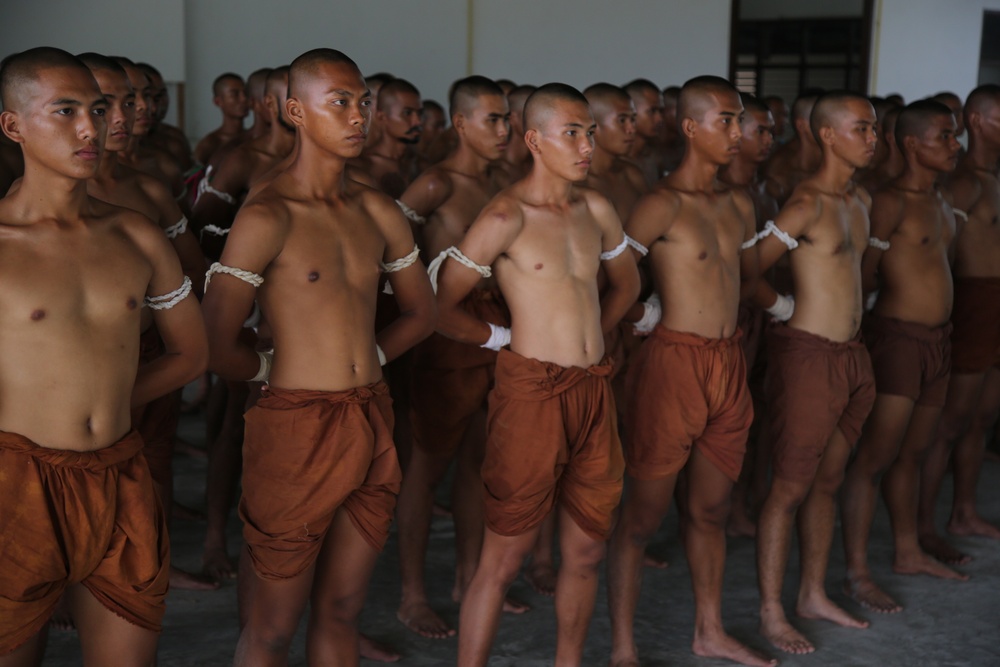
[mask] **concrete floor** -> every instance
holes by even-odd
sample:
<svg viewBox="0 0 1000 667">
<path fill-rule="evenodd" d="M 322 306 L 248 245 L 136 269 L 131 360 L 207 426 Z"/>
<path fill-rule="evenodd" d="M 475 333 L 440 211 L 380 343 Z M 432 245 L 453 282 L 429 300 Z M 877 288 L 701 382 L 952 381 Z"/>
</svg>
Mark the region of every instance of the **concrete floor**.
<svg viewBox="0 0 1000 667">
<path fill-rule="evenodd" d="M 836 600 L 873 623 L 868 630 L 849 630 L 818 621 L 793 621 L 819 648 L 809 656 L 779 655 L 756 633 L 758 596 L 755 581 L 754 544 L 746 539 L 729 541 L 724 597 L 724 619 L 731 634 L 793 666 L 1000 666 L 1000 543 L 968 538 L 953 540 L 960 549 L 974 556 L 974 561 L 961 569 L 973 577 L 966 583 L 894 575 L 890 568 L 891 547 L 885 510 L 879 508 L 872 545 L 873 570 L 879 580 L 906 608 L 899 614 L 884 617 L 862 610 L 838 592 L 844 569 L 839 534 L 833 550 L 827 586 Z M 693 601 L 688 570 L 676 535 L 676 515 L 670 514 L 657 539 L 671 566 L 665 570 L 647 570 L 637 618 L 636 636 L 646 667 L 695 665 L 708 667 L 733 663 L 696 658 L 690 651 L 693 619 Z M 220 666 L 230 664 L 237 639 L 236 582 L 226 582 L 220 591 L 202 593 L 171 591 L 164 631 L 159 644 L 160 667 Z M 399 664 L 424 667 L 455 664 L 457 640 L 429 640 L 409 632 L 394 618 L 399 588 L 397 543 L 394 532 L 379 562 L 362 619 L 363 631 L 396 647 L 405 656 Z M 555 640 L 553 600 L 537 595 L 520 580 L 511 593 L 534 608 L 522 616 L 504 615 L 490 664 L 494 667 L 551 665 Z M 457 623 L 458 608 L 451 600 L 453 532 L 449 518 L 434 518 L 428 561 L 431 600 L 451 623 Z M 175 520 L 171 536 L 175 563 L 186 570 L 199 570 L 204 523 Z M 180 455 L 175 466 L 178 500 L 189 506 L 203 508 L 205 460 Z M 590 631 L 584 661 L 586 665 L 607 665 L 611 641 L 603 585 Z M 75 633 L 52 632 L 44 665 L 59 667 L 81 664 Z M 980 485 L 981 508 L 986 517 L 1000 521 L 1000 463 L 987 462 Z M 186 416 L 181 423 L 181 436 L 199 445 L 204 442 L 202 419 Z M 788 608 L 793 600 L 798 562 L 793 552 L 785 589 Z M 300 629 L 291 656 L 290 665 L 305 665 L 304 634 Z M 231 549 L 234 554 L 241 530 L 235 512 L 230 522 Z M 939 509 L 939 523 L 943 525 L 952 490 L 946 486 Z"/>
</svg>

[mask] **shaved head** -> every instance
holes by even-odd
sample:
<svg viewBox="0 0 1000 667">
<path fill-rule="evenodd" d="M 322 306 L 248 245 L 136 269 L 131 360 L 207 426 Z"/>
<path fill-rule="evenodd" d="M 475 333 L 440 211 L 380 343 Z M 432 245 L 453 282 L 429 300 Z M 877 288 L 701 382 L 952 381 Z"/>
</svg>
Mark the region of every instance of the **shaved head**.
<svg viewBox="0 0 1000 667">
<path fill-rule="evenodd" d="M 584 90 L 584 95 L 590 105 L 595 115 L 602 114 L 610 110 L 615 102 L 631 103 L 631 98 L 623 88 L 607 83 L 598 83 L 590 86 Z"/>
<path fill-rule="evenodd" d="M 649 80 L 641 78 L 637 78 L 624 85 L 623 88 L 630 96 L 640 95 L 645 92 L 652 92 L 658 96 L 661 94 L 658 86 Z"/>
<path fill-rule="evenodd" d="M 551 116 L 555 104 L 559 101 L 583 104 L 589 108 L 587 98 L 576 89 L 571 86 L 560 83 L 550 83 L 540 87 L 528 97 L 524 109 L 524 130 L 541 130 Z"/>
<path fill-rule="evenodd" d="M 289 84 L 288 97 L 295 97 L 302 93 L 300 88 L 308 82 L 312 81 L 319 73 L 320 67 L 324 65 L 336 65 L 345 64 L 360 72 L 355 62 L 345 54 L 337 50 L 326 48 L 318 48 L 304 53 L 296 58 L 292 63 L 289 70 Z"/>
<path fill-rule="evenodd" d="M 796 98 L 792 106 L 791 113 L 793 119 L 800 119 L 808 121 L 811 117 L 812 111 L 819 97 L 819 94 L 813 93 L 805 93 Z"/>
<path fill-rule="evenodd" d="M 745 110 L 751 112 L 770 113 L 770 108 L 762 101 L 758 98 L 748 93 L 740 93 L 740 98 Z"/>
<path fill-rule="evenodd" d="M 39 80 L 42 70 L 49 68 L 64 68 L 81 69 L 93 78 L 89 69 L 80 59 L 65 51 L 51 47 L 38 47 L 19 53 L 10 55 L 0 63 L 0 100 L 5 111 L 22 111 L 31 97 L 32 85 Z"/>
<path fill-rule="evenodd" d="M 677 118 L 680 123 L 689 118 L 699 123 L 703 120 L 706 112 L 716 106 L 715 96 L 739 95 L 738 90 L 726 79 L 715 76 L 699 76 L 687 81 L 681 89 L 678 104 Z"/>
<path fill-rule="evenodd" d="M 102 72 L 108 72 L 128 78 L 128 73 L 118 61 L 110 57 L 92 52 L 87 52 L 78 55 L 77 58 L 87 66 L 93 73 Z"/>
<path fill-rule="evenodd" d="M 262 96 L 268 94 L 275 96 L 279 101 L 286 94 L 288 86 L 288 81 L 290 66 L 281 66 L 273 69 L 268 69 L 263 88 Z"/>
<path fill-rule="evenodd" d="M 265 94 L 267 81 L 272 69 L 265 67 L 257 70 L 250 74 L 246 81 L 246 92 L 249 97 L 256 100 L 262 99 Z"/>
<path fill-rule="evenodd" d="M 871 107 L 870 99 L 860 94 L 849 91 L 831 91 L 820 96 L 816 101 L 810 116 L 810 129 L 817 142 L 822 143 L 820 136 L 820 130 L 825 127 L 833 127 L 847 110 L 850 102 L 861 102 Z"/>
<path fill-rule="evenodd" d="M 508 93 L 508 100 L 512 113 L 523 114 L 524 105 L 531 94 L 537 90 L 536 86 L 528 84 L 521 84 Z"/>
<path fill-rule="evenodd" d="M 904 143 L 905 138 L 909 136 L 922 138 L 935 121 L 942 117 L 953 118 L 953 111 L 946 105 L 936 100 L 921 100 L 910 104 L 899 111 L 893 132 L 896 143 L 900 150 L 905 152 Z"/>
<path fill-rule="evenodd" d="M 243 82 L 242 77 L 237 74 L 231 72 L 227 72 L 220 75 L 214 80 L 212 86 L 213 96 L 220 96 L 223 92 L 223 87 L 226 83 L 235 81 L 240 83 L 242 86 Z"/>
<path fill-rule="evenodd" d="M 489 95 L 505 97 L 503 90 L 495 81 L 483 76 L 474 75 L 456 81 L 451 88 L 449 98 L 449 109 L 451 117 L 457 114 L 469 115 L 475 109 L 480 97 Z"/>
<path fill-rule="evenodd" d="M 378 93 L 377 100 L 377 105 L 379 109 L 385 108 L 391 100 L 394 101 L 400 94 L 410 94 L 420 96 L 419 90 L 412 84 L 404 79 L 397 78 L 383 84 Z"/>
<path fill-rule="evenodd" d="M 984 84 L 976 88 L 969 94 L 964 107 L 964 114 L 967 120 L 972 113 L 985 113 L 994 108 L 1000 103 L 1000 86 L 993 84 Z"/>
</svg>

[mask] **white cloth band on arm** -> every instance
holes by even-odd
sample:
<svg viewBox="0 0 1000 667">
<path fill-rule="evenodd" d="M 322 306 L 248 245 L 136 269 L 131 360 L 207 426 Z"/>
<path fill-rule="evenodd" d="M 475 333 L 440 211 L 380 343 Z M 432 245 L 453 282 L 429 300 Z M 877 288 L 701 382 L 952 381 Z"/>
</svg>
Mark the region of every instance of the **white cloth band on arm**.
<svg viewBox="0 0 1000 667">
<path fill-rule="evenodd" d="M 380 346 L 376 344 L 376 350 L 380 365 L 381 366 L 385 366 L 387 362 L 387 358 L 383 350 Z"/>
<path fill-rule="evenodd" d="M 174 307 L 192 293 L 192 282 L 190 278 L 185 276 L 181 286 L 177 289 L 167 294 L 161 296 L 149 297 L 144 298 L 143 305 L 153 310 L 168 310 Z"/>
<path fill-rule="evenodd" d="M 634 239 L 626 235 L 625 238 L 628 245 L 637 251 L 640 255 L 644 257 L 648 255 L 649 249 Z"/>
<path fill-rule="evenodd" d="M 890 242 L 881 240 L 875 237 L 870 237 L 868 242 L 869 246 L 870 246 L 883 251 L 887 251 L 890 247 Z"/>
<path fill-rule="evenodd" d="M 419 215 L 415 210 L 399 200 L 395 200 L 405 217 L 416 224 L 421 225 L 425 224 L 427 221 L 425 217 Z"/>
<path fill-rule="evenodd" d="M 763 238 L 770 233 L 758 232 L 752 237 L 741 244 L 741 250 L 747 250 L 753 247 Z"/>
<path fill-rule="evenodd" d="M 775 303 L 765 310 L 777 321 L 784 322 L 790 319 L 794 313 L 795 304 L 793 295 L 784 295 L 778 294 Z"/>
<path fill-rule="evenodd" d="M 509 344 L 511 339 L 511 328 L 496 325 L 492 323 L 487 323 L 491 331 L 490 339 L 479 347 L 497 351 Z"/>
<path fill-rule="evenodd" d="M 210 267 L 206 273 L 205 284 L 206 291 L 214 274 L 226 274 L 231 275 L 251 285 L 256 288 L 261 286 L 265 279 L 260 275 L 252 272 L 234 267 L 225 266 L 218 262 L 214 262 Z"/>
<path fill-rule="evenodd" d="M 879 290 L 875 290 L 869 294 L 865 302 L 865 311 L 872 311 L 877 303 L 879 292 Z"/>
<path fill-rule="evenodd" d="M 451 246 L 439 254 L 428 266 L 428 275 L 433 289 L 436 294 L 437 290 L 438 276 L 441 267 L 446 258 L 451 257 L 464 266 L 477 272 L 483 278 L 488 278 L 492 276 L 492 272 L 491 267 L 479 265 L 465 255 L 456 246 Z"/>
<path fill-rule="evenodd" d="M 186 216 L 182 216 L 181 220 L 175 224 L 165 229 L 164 232 L 169 239 L 173 239 L 185 233 L 188 227 L 188 220 Z"/>
<path fill-rule="evenodd" d="M 603 261 L 607 261 L 615 258 L 622 254 L 629 246 L 629 238 L 627 233 L 620 244 L 610 251 L 600 252 L 600 259 Z"/>
<path fill-rule="evenodd" d="M 226 236 L 230 233 L 231 229 L 229 228 L 223 228 L 213 224 L 208 224 L 210 225 L 205 225 L 202 229 L 203 234 L 207 233 L 213 236 L 220 236 L 218 237 Z"/>
<path fill-rule="evenodd" d="M 199 182 L 195 203 L 195 205 L 204 194 L 211 194 L 228 204 L 232 205 L 236 205 L 236 201 L 234 197 L 211 186 L 208 181 L 208 175 Z"/>
<path fill-rule="evenodd" d="M 260 365 L 257 374 L 248 381 L 253 382 L 267 382 L 269 377 L 273 361 L 273 351 L 258 351 L 257 354 L 260 360 Z"/>
<path fill-rule="evenodd" d="M 386 273 L 398 272 L 414 264 L 419 259 L 419 249 L 415 244 L 413 251 L 401 258 L 387 263 L 380 262 L 379 266 L 382 271 Z"/>
<path fill-rule="evenodd" d="M 788 234 L 777 227 L 773 220 L 768 220 L 765 225 L 765 229 L 758 235 L 760 240 L 769 235 L 773 235 L 786 245 L 789 250 L 794 250 L 799 246 L 798 242 Z"/>
<path fill-rule="evenodd" d="M 635 322 L 633 326 L 635 333 L 644 335 L 650 333 L 660 321 L 662 317 L 662 305 L 658 294 L 654 292 L 643 304 L 644 312 L 639 321 Z"/>
<path fill-rule="evenodd" d="M 968 213 L 965 211 L 960 209 L 954 208 L 953 212 L 956 217 L 961 219 L 966 222 L 968 221 Z"/>
</svg>

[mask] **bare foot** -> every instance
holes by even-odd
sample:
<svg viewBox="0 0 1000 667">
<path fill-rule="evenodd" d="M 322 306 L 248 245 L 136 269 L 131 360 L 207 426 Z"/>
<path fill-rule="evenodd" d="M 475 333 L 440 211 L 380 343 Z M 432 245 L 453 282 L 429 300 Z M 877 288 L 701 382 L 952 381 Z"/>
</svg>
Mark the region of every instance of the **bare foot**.
<svg viewBox="0 0 1000 667">
<path fill-rule="evenodd" d="M 762 614 L 760 628 L 761 635 L 777 649 L 787 653 L 796 654 L 807 654 L 815 651 L 815 647 L 783 617 L 769 618 Z"/>
<path fill-rule="evenodd" d="M 902 610 L 901 606 L 890 596 L 874 583 L 870 577 L 865 576 L 845 579 L 843 589 L 845 594 L 865 608 L 880 613 L 896 613 Z"/>
<path fill-rule="evenodd" d="M 796 612 L 802 618 L 818 620 L 827 620 L 843 627 L 862 629 L 869 627 L 869 622 L 855 617 L 823 595 L 808 599 L 800 599 L 797 605 Z"/>
<path fill-rule="evenodd" d="M 972 562 L 972 557 L 957 550 L 941 537 L 935 534 L 921 535 L 919 539 L 920 546 L 923 551 L 938 560 L 949 565 L 963 565 Z"/>
<path fill-rule="evenodd" d="M 734 638 L 722 632 L 710 637 L 696 633 L 695 639 L 692 644 L 692 650 L 694 654 L 702 657 L 727 659 L 751 667 L 770 667 L 778 664 L 777 659 L 771 659 L 745 645 Z"/>
<path fill-rule="evenodd" d="M 206 517 L 205 514 L 198 510 L 186 506 L 174 501 L 172 505 L 172 517 L 180 520 L 193 521 L 205 521 Z"/>
<path fill-rule="evenodd" d="M 518 615 L 523 614 L 531 609 L 530 605 L 519 601 L 507 595 L 504 599 L 502 610 L 503 612 Z"/>
<path fill-rule="evenodd" d="M 962 573 L 956 571 L 922 551 L 916 554 L 906 556 L 898 554 L 893 564 L 893 571 L 899 574 L 925 574 L 945 579 L 966 581 L 970 578 Z"/>
<path fill-rule="evenodd" d="M 756 524 L 745 511 L 732 511 L 730 515 L 726 530 L 728 537 L 739 537 L 756 538 Z"/>
<path fill-rule="evenodd" d="M 453 516 L 452 510 L 448 507 L 435 502 L 432 506 L 432 515 L 434 516 L 449 517 Z"/>
<path fill-rule="evenodd" d="M 555 594 L 557 579 L 557 574 L 555 569 L 550 563 L 531 563 L 526 569 L 524 573 L 524 578 L 536 593 L 553 598 Z"/>
<path fill-rule="evenodd" d="M 613 657 L 609 664 L 611 667 L 641 667 L 641 664 L 637 658 L 631 657 L 616 660 Z"/>
<path fill-rule="evenodd" d="M 381 662 L 396 662 L 400 660 L 402 656 L 396 651 L 387 645 L 381 643 L 364 634 L 359 633 L 360 657 Z"/>
<path fill-rule="evenodd" d="M 230 558 L 226 552 L 225 548 L 206 548 L 202 558 L 203 568 L 203 573 L 212 578 L 219 581 L 227 579 L 234 579 L 237 575 L 237 569 L 236 565 Z"/>
<path fill-rule="evenodd" d="M 957 536 L 972 536 L 985 537 L 993 539 L 1000 539 L 1000 528 L 987 521 L 977 514 L 973 514 L 960 519 L 953 517 L 947 525 L 948 532 Z"/>
<path fill-rule="evenodd" d="M 410 603 L 402 603 L 397 611 L 397 619 L 409 629 L 424 637 L 442 639 L 454 636 L 457 632 L 451 627 L 436 613 L 430 607 L 425 601 Z"/>
<path fill-rule="evenodd" d="M 171 589 L 206 591 L 219 589 L 221 585 L 218 580 L 207 575 L 202 575 L 185 572 L 171 565 L 170 569 L 169 584 Z"/>
<path fill-rule="evenodd" d="M 654 551 L 659 551 L 661 545 L 647 547 L 643 556 L 643 566 L 658 569 L 666 569 L 669 565 L 667 559 L 659 555 Z"/>
</svg>

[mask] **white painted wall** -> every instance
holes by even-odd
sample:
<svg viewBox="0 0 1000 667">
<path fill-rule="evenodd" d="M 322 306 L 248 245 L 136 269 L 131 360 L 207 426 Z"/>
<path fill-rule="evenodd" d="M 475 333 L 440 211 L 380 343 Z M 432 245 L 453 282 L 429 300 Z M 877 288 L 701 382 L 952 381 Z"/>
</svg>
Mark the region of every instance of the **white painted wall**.
<svg viewBox="0 0 1000 667">
<path fill-rule="evenodd" d="M 1000 0 L 876 0 L 870 92 L 877 95 L 899 92 L 908 102 L 945 90 L 953 91 L 963 98 L 977 85 L 983 16 L 984 10 L 1000 10 Z"/>
<path fill-rule="evenodd" d="M 0 23 L 0 57 L 38 46 L 55 46 L 73 53 L 93 51 L 109 55 L 122 55 L 136 61 L 149 62 L 158 68 L 167 81 L 185 80 L 184 25 L 185 0 L 128 1 L 124 0 L 16 0 L 4 3 Z"/>
<path fill-rule="evenodd" d="M 770 20 L 786 18 L 814 18 L 857 17 L 862 16 L 864 0 L 740 0 L 740 17 L 745 20 Z"/>
<path fill-rule="evenodd" d="M 509 78 L 519 83 L 540 84 L 558 80 L 581 88 L 601 80 L 621 85 L 637 77 L 647 78 L 661 86 L 680 84 L 694 76 L 704 74 L 728 76 L 728 65 L 731 0 L 621 0 L 613 5 L 601 0 L 475 0 L 474 5 L 473 65 L 479 73 L 496 78 Z"/>
</svg>

